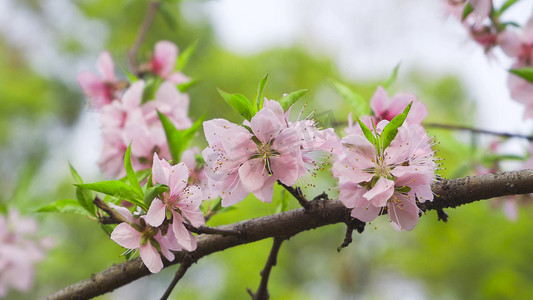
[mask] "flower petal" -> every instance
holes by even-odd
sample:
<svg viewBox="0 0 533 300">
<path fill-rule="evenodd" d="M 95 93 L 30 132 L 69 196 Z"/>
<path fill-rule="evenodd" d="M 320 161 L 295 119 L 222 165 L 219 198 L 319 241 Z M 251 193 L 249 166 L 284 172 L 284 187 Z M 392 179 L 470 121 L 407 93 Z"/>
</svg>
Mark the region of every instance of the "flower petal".
<svg viewBox="0 0 533 300">
<path fill-rule="evenodd" d="M 113 231 L 111 234 L 111 239 L 124 248 L 133 249 L 139 248 L 141 237 L 141 233 L 128 224 L 126 223 L 120 223 Z"/>
<path fill-rule="evenodd" d="M 160 256 L 156 248 L 149 243 L 146 244 L 140 247 L 139 250 L 140 256 L 144 263 L 151 273 L 157 273 L 163 268 L 163 264 Z"/>
<path fill-rule="evenodd" d="M 147 223 L 154 227 L 156 227 L 160 226 L 163 222 L 165 218 L 166 214 L 166 206 L 161 200 L 156 198 L 152 202 L 150 206 L 145 219 Z"/>
</svg>

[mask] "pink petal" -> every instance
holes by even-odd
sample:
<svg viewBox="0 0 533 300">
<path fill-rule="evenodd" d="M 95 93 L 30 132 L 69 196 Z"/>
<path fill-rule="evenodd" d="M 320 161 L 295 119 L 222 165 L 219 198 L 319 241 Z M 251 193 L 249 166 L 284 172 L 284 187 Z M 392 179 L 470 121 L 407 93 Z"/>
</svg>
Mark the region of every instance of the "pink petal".
<svg viewBox="0 0 533 300">
<path fill-rule="evenodd" d="M 162 77 L 162 78 L 166 78 L 174 68 L 178 53 L 178 49 L 176 45 L 171 42 L 167 41 L 160 41 L 155 45 L 153 62 L 154 72 Z"/>
<path fill-rule="evenodd" d="M 179 163 L 171 167 L 169 174 L 169 184 L 170 192 L 169 190 L 171 196 L 177 196 L 181 194 L 187 185 L 189 174 L 189 170 L 184 163 Z"/>
<path fill-rule="evenodd" d="M 144 263 L 151 273 L 157 273 L 163 268 L 163 264 L 160 256 L 158 252 L 154 246 L 152 246 L 148 241 L 148 243 L 142 246 L 140 246 L 139 250 L 140 256 Z"/>
<path fill-rule="evenodd" d="M 114 82 L 116 79 L 114 71 L 114 67 L 113 62 L 110 53 L 106 51 L 100 54 L 98 59 L 97 66 L 98 71 L 104 80 L 104 81 L 109 82 Z"/>
<path fill-rule="evenodd" d="M 111 239 L 124 248 L 133 249 L 139 248 L 141 237 L 141 233 L 128 224 L 126 223 L 120 223 L 113 231 L 111 234 Z"/>
<path fill-rule="evenodd" d="M 368 203 L 365 207 L 358 208 L 354 208 L 351 212 L 351 216 L 361 221 L 366 222 L 370 222 L 374 220 L 379 214 L 382 209 L 382 207 L 376 207 L 369 202 Z"/>
<path fill-rule="evenodd" d="M 254 194 L 259 200 L 263 202 L 270 203 L 272 202 L 273 193 L 274 185 L 276 181 L 275 177 L 270 177 L 265 183 L 263 187 L 258 191 L 254 192 Z"/>
<path fill-rule="evenodd" d="M 376 154 L 376 150 L 374 145 L 367 140 L 364 136 L 356 134 L 352 134 L 345 137 L 341 140 L 342 143 L 345 148 L 344 151 L 350 164 L 355 167 L 362 169 L 374 167 L 375 163 L 371 160 L 375 160 Z"/>
<path fill-rule="evenodd" d="M 245 188 L 250 192 L 254 192 L 260 190 L 263 186 L 269 177 L 269 175 L 265 165 L 260 159 L 252 159 L 245 162 L 239 169 L 239 174 L 240 180 Z"/>
<path fill-rule="evenodd" d="M 521 52 L 522 48 L 522 41 L 518 33 L 511 29 L 508 28 L 498 35 L 497 40 L 498 44 L 506 55 L 514 58 L 519 56 Z"/>
<path fill-rule="evenodd" d="M 386 112 L 389 102 L 388 96 L 386 91 L 383 87 L 379 86 L 378 86 L 370 101 L 370 105 L 373 111 L 376 116 L 380 116 Z"/>
<path fill-rule="evenodd" d="M 152 173 L 152 179 L 154 184 L 159 183 L 159 184 L 163 184 L 169 186 L 169 174 L 170 166 L 167 161 L 163 159 L 159 159 L 158 155 L 154 152 L 153 160 Z"/>
<path fill-rule="evenodd" d="M 262 109 L 251 119 L 250 126 L 255 136 L 264 144 L 268 143 L 268 142 L 277 137 L 280 131 L 283 127 L 283 125 L 273 111 L 266 109 Z"/>
<path fill-rule="evenodd" d="M 166 76 L 166 80 L 171 82 L 175 84 L 179 84 L 186 83 L 190 82 L 191 80 L 189 77 L 180 72 L 172 72 L 167 78 Z"/>
<path fill-rule="evenodd" d="M 387 204 L 389 217 L 391 221 L 393 226 L 398 230 L 411 230 L 415 227 L 417 223 L 419 218 L 418 213 L 419 209 L 418 208 L 412 199 L 408 199 L 400 196 L 397 200 L 391 201 Z"/>
<path fill-rule="evenodd" d="M 152 202 L 150 206 L 145 219 L 147 223 L 154 227 L 156 227 L 160 226 L 163 222 L 165 218 L 166 214 L 166 206 L 161 200 L 156 198 Z"/>
<path fill-rule="evenodd" d="M 237 181 L 231 189 L 220 190 L 220 194 L 222 199 L 221 203 L 222 207 L 227 207 L 235 204 L 241 201 L 246 198 L 249 193 L 249 191 L 244 187 L 240 181 Z M 230 177 L 228 179 L 229 182 L 233 182 L 238 174 L 235 175 Z M 217 191 L 219 190 L 215 190 L 215 192 Z"/>
<path fill-rule="evenodd" d="M 195 239 L 189 232 L 183 224 L 184 220 L 180 214 L 172 210 L 173 219 L 173 223 L 172 225 L 175 236 L 177 240 L 178 244 L 188 251 L 193 251 L 196 249 L 195 244 Z"/>
<path fill-rule="evenodd" d="M 517 203 L 516 196 L 514 197 L 510 197 L 506 199 L 503 200 L 503 207 L 504 213 L 507 218 L 512 221 L 516 221 L 518 217 L 518 207 Z"/>
<path fill-rule="evenodd" d="M 119 206 L 113 203 L 109 203 L 109 206 L 114 209 L 118 212 L 124 217 L 125 217 L 128 222 L 133 223 L 137 223 L 137 221 L 133 216 L 131 212 L 127 208 Z"/>
<path fill-rule="evenodd" d="M 348 208 L 355 208 L 362 198 L 364 201 L 363 195 L 365 193 L 365 189 L 357 184 L 351 182 L 347 182 L 340 186 L 339 194 L 338 199 Z"/>
<path fill-rule="evenodd" d="M 374 206 L 378 207 L 382 207 L 386 205 L 387 201 L 390 199 L 394 192 L 394 181 L 389 180 L 381 176 L 372 188 L 362 196 L 367 200 L 372 202 Z"/>
</svg>

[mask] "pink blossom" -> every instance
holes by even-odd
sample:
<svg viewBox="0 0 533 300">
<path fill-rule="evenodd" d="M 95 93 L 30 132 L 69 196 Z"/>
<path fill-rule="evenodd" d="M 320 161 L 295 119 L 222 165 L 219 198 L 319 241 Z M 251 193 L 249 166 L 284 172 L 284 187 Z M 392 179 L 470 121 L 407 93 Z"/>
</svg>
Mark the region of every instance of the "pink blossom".
<svg viewBox="0 0 533 300">
<path fill-rule="evenodd" d="M 146 216 L 147 223 L 156 227 L 160 226 L 167 217 L 167 212 L 171 213 L 173 221 L 172 226 L 178 244 L 188 251 L 193 251 L 196 247 L 196 242 L 195 238 L 186 228 L 183 224 L 186 220 L 194 226 L 197 227 L 205 225 L 205 220 L 200 209 L 200 205 L 204 199 L 204 195 L 199 187 L 194 185 L 188 185 L 189 170 L 186 165 L 182 163 L 172 166 L 165 160 L 160 158 L 154 152 L 152 175 L 154 184 L 158 183 L 169 186 L 169 191 L 164 193 L 162 198 L 157 198 L 153 200 Z"/>
<path fill-rule="evenodd" d="M 434 200 L 430 185 L 435 177 L 435 166 L 429 138 L 421 125 L 404 123 L 398 130 L 398 134 L 388 147 L 378 152 L 373 144 L 361 133 L 355 132 L 343 138 L 344 155 L 339 156 L 333 167 L 334 171 L 334 176 L 338 177 L 340 186 L 339 199 L 347 207 L 352 209 L 351 216 L 365 222 L 369 222 L 376 218 L 385 208 L 394 227 L 400 230 L 411 230 L 417 223 L 419 210 L 416 204 L 416 199 L 421 202 Z M 376 125 L 378 137 L 388 121 L 384 120 Z"/>
<path fill-rule="evenodd" d="M 382 120 L 391 120 L 405 109 L 409 103 L 413 103 L 406 119 L 407 124 L 421 124 L 422 122 L 428 114 L 425 104 L 419 101 L 416 95 L 408 93 L 399 93 L 390 98 L 388 96 L 386 91 L 383 87 L 379 86 L 378 87 L 370 101 L 370 105 L 375 116 L 375 124 Z"/>
<path fill-rule="evenodd" d="M 155 44 L 153 59 L 150 62 L 150 68 L 153 73 L 170 82 L 177 84 L 185 83 L 191 80 L 189 78 L 180 72 L 172 72 L 174 69 L 178 54 L 178 47 L 173 43 L 169 41 L 161 41 Z"/>
<path fill-rule="evenodd" d="M 314 121 L 304 120 L 293 123 L 288 121 L 288 113 L 284 111 L 278 102 L 265 99 L 263 108 L 248 122 L 241 126 L 234 124 L 222 119 L 217 119 L 204 122 L 204 132 L 209 145 L 202 153 L 206 162 L 210 188 L 220 193 L 223 206 L 233 205 L 245 198 L 248 193 L 253 193 L 260 201 L 267 202 L 272 201 L 273 186 L 277 180 L 287 185 L 294 185 L 300 177 L 317 168 L 316 160 L 321 159 L 316 154 L 320 152 L 331 154 L 339 140 L 332 130 L 320 130 L 316 128 Z"/>
<path fill-rule="evenodd" d="M 116 96 L 116 92 L 118 88 L 118 83 L 115 76 L 113 62 L 111 56 L 108 52 L 102 52 L 99 56 L 97 64 L 97 68 L 101 78 L 89 71 L 84 71 L 79 74 L 77 79 L 78 83 L 85 95 L 91 99 L 92 106 L 99 109 L 106 105 L 110 104 Z"/>
<path fill-rule="evenodd" d="M 9 288 L 13 288 L 22 291 L 30 289 L 33 282 L 34 272 L 34 265 L 45 258 L 46 251 L 52 246 L 51 240 L 44 239 L 38 240 L 35 236 L 38 225 L 34 219 L 27 217 L 21 217 L 17 210 L 11 209 L 7 218 L 0 214 L 0 298 L 6 296 Z"/>
<path fill-rule="evenodd" d="M 122 207 L 112 204 L 109 205 L 126 218 L 127 222 L 120 223 L 111 234 L 111 239 L 123 247 L 131 250 L 139 249 L 139 255 L 150 272 L 155 273 L 159 272 L 163 267 L 163 263 L 156 247 L 158 245 L 162 253 L 169 261 L 173 261 L 175 257 L 171 251 L 177 251 L 181 249 L 179 245 L 175 239 L 172 227 L 168 227 L 166 235 L 162 235 L 159 229 L 146 224 L 145 216 L 141 216 L 139 219 L 135 218 L 127 208 Z"/>
<path fill-rule="evenodd" d="M 170 154 L 165 133 L 157 113 L 159 111 L 167 116 L 179 130 L 190 127 L 192 123 L 187 115 L 189 100 L 187 95 L 180 93 L 172 83 L 166 82 L 162 84 L 156 92 L 154 100 L 142 104 L 142 97 L 144 89 L 144 81 L 138 81 L 130 86 L 122 98 L 102 108 L 101 118 L 102 130 L 104 144 L 99 162 L 100 169 L 109 177 L 124 175 L 123 160 L 128 143 L 132 142 L 132 166 L 136 170 L 151 168 L 153 153 L 158 153 L 162 158 L 170 159 Z"/>
</svg>

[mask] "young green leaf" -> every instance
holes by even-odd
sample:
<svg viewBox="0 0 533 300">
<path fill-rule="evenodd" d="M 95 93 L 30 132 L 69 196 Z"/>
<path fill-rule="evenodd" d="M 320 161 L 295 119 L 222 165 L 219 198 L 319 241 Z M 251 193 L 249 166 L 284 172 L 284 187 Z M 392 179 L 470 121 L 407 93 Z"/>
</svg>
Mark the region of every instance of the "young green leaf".
<svg viewBox="0 0 533 300">
<path fill-rule="evenodd" d="M 194 79 L 188 82 L 179 84 L 176 85 L 178 89 L 181 93 L 184 93 L 189 90 L 192 86 L 196 85 L 199 81 Z"/>
<path fill-rule="evenodd" d="M 156 92 L 163 80 L 159 77 L 151 77 L 146 80 L 146 81 L 142 96 L 142 103 L 145 103 L 149 101 L 154 100 Z"/>
<path fill-rule="evenodd" d="M 533 68 L 531 67 L 523 67 L 525 68 L 513 69 L 509 70 L 509 72 L 522 78 L 526 80 L 531 83 L 533 83 Z"/>
<path fill-rule="evenodd" d="M 190 128 L 183 130 L 177 130 L 170 119 L 162 113 L 158 112 L 159 118 L 160 119 L 164 129 L 171 154 L 172 157 L 175 162 L 179 162 L 181 159 L 181 155 L 187 148 L 190 142 L 194 137 L 195 133 L 199 130 L 205 117 L 205 115 L 199 118 Z"/>
<path fill-rule="evenodd" d="M 261 80 L 259 83 L 258 88 L 256 94 L 256 108 L 255 106 L 256 111 L 258 111 L 262 109 L 263 103 L 263 99 L 262 95 L 264 87 L 268 78 L 268 74 L 266 74 Z"/>
<path fill-rule="evenodd" d="M 183 51 L 180 53 L 176 61 L 175 68 L 175 70 L 179 71 L 183 70 L 186 65 L 192 56 L 192 55 L 196 50 L 198 43 L 198 39 L 191 44 Z"/>
<path fill-rule="evenodd" d="M 73 199 L 61 199 L 40 208 L 35 212 L 47 212 L 68 213 L 72 213 L 87 216 L 89 215 L 87 211 L 80 204 L 77 200 Z"/>
<path fill-rule="evenodd" d="M 147 207 L 150 207 L 151 204 L 154 198 L 155 198 L 160 194 L 169 190 L 168 186 L 159 184 L 156 184 L 155 186 L 148 188 L 147 189 L 144 195 L 144 202 Z"/>
<path fill-rule="evenodd" d="M 122 69 L 128 79 L 129 82 L 132 83 L 133 83 L 139 80 L 140 79 L 128 70 L 126 68 L 122 67 L 121 69 Z"/>
<path fill-rule="evenodd" d="M 129 202 L 140 206 L 146 210 L 147 208 L 142 200 L 144 194 L 138 194 L 136 190 L 132 187 L 123 182 L 119 181 L 102 181 L 94 183 L 86 184 L 81 184 L 77 185 L 77 186 L 98 192 L 112 196 Z"/>
<path fill-rule="evenodd" d="M 391 86 L 390 85 L 396 81 L 398 70 L 399 72 L 400 63 L 398 63 L 393 70 L 393 71 L 391 75 L 388 79 L 383 85 L 384 88 L 387 89 Z"/>
<path fill-rule="evenodd" d="M 398 128 L 403 124 L 411 107 L 412 103 L 412 101 L 404 110 L 403 112 L 399 114 L 395 117 L 386 125 L 381 134 L 382 150 L 385 150 L 396 136 L 398 132 Z"/>
<path fill-rule="evenodd" d="M 498 11 L 498 16 L 502 15 L 505 11 L 517 2 L 520 0 L 507 0 L 500 8 Z"/>
<path fill-rule="evenodd" d="M 305 94 L 309 91 L 307 89 L 303 89 L 287 94 L 289 95 L 284 96 L 278 100 L 284 111 L 286 111 L 297 101 Z"/>
<path fill-rule="evenodd" d="M 375 136 L 369 128 L 357 117 L 357 121 L 361 128 L 364 134 L 368 141 L 378 148 L 377 141 L 376 137 Z"/>
<path fill-rule="evenodd" d="M 335 88 L 340 94 L 344 100 L 351 104 L 354 109 L 354 113 L 358 116 L 367 115 L 371 112 L 369 101 L 367 100 L 359 94 L 354 91 L 348 86 L 337 81 L 331 80 Z"/>
<path fill-rule="evenodd" d="M 94 216 L 95 214 L 95 206 L 93 202 L 94 196 L 94 194 L 90 191 L 79 187 L 77 188 L 76 189 L 76 194 L 77 200 L 82 207 L 86 209 L 88 213 Z M 69 168 L 72 176 L 77 184 L 83 184 L 83 181 L 81 177 L 72 165 L 69 162 Z"/>
<path fill-rule="evenodd" d="M 127 148 L 124 159 L 124 164 L 126 172 L 126 176 L 128 179 L 130 186 L 139 194 L 143 194 L 141 186 L 133 169 L 131 162 L 131 141 Z"/>
<path fill-rule="evenodd" d="M 464 8 L 462 15 L 461 21 L 464 21 L 473 11 L 474 10 L 472 5 L 469 0 Z"/>
<path fill-rule="evenodd" d="M 253 116 L 254 116 L 256 112 L 250 102 L 244 95 L 240 94 L 231 94 L 224 91 L 218 88 L 219 93 L 226 102 L 236 111 L 247 120 L 250 121 Z"/>
</svg>

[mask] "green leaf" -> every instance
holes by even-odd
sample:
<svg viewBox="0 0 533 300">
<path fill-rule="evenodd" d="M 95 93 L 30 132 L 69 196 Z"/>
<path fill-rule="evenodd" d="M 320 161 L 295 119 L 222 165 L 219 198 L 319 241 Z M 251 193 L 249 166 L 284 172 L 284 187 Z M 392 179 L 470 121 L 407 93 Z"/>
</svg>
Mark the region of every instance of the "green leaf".
<svg viewBox="0 0 533 300">
<path fill-rule="evenodd" d="M 250 102 L 244 95 L 240 94 L 231 94 L 217 88 L 219 93 L 230 106 L 242 116 L 247 120 L 250 121 L 253 116 L 255 115 L 255 111 Z"/>
<path fill-rule="evenodd" d="M 77 186 L 98 192 L 112 196 L 129 202 L 140 206 L 146 210 L 147 208 L 142 200 L 143 194 L 138 194 L 136 190 L 132 187 L 123 182 L 119 181 L 102 181 L 94 183 L 86 184 L 81 184 L 77 185 Z"/>
<path fill-rule="evenodd" d="M 261 80 L 259 83 L 256 94 L 256 111 L 258 111 L 262 109 L 263 103 L 263 99 L 262 95 L 264 87 L 268 78 L 268 74 L 266 74 Z"/>
<path fill-rule="evenodd" d="M 149 77 L 146 81 L 142 97 L 142 103 L 145 103 L 149 101 L 154 100 L 156 92 L 163 80 L 159 77 Z"/>
<path fill-rule="evenodd" d="M 133 83 L 139 80 L 140 79 L 128 70 L 126 68 L 122 67 L 121 69 L 122 69 L 128 79 L 129 82 L 132 83 Z"/>
<path fill-rule="evenodd" d="M 367 100 L 359 94 L 354 91 L 346 85 L 336 81 L 331 80 L 334 86 L 343 98 L 345 100 L 353 106 L 355 115 L 359 116 L 366 115 L 370 114 L 371 111 L 369 101 Z"/>
<path fill-rule="evenodd" d="M 205 117 L 205 115 L 199 118 L 190 128 L 183 130 L 177 130 L 170 119 L 162 113 L 158 112 L 159 118 L 160 119 L 164 129 L 169 147 L 172 157 L 175 162 L 180 162 L 181 158 L 181 154 L 185 151 L 194 137 L 195 133 L 199 130 Z"/>
<path fill-rule="evenodd" d="M 143 194 L 143 192 L 141 186 L 133 169 L 131 162 L 131 141 L 127 148 L 124 159 L 124 164 L 126 172 L 126 177 L 127 177 L 131 187 L 139 194 Z"/>
<path fill-rule="evenodd" d="M 389 78 L 383 85 L 384 88 L 387 89 L 391 86 L 390 85 L 396 81 L 397 75 L 400 65 L 400 63 L 398 63 L 393 70 L 393 72 Z"/>
<path fill-rule="evenodd" d="M 69 167 L 71 174 L 73 178 L 77 184 L 83 184 L 82 178 L 81 177 L 72 165 L 69 162 Z"/>
<path fill-rule="evenodd" d="M 73 199 L 61 199 L 63 200 L 58 200 L 39 209 L 35 212 L 47 212 L 68 213 L 72 213 L 87 216 L 89 215 L 87 211 L 80 204 L 77 200 Z"/>
<path fill-rule="evenodd" d="M 398 132 L 398 128 L 403 124 L 411 107 L 412 103 L 411 101 L 408 106 L 405 108 L 403 112 L 399 114 L 395 117 L 386 125 L 381 134 L 382 147 L 381 148 L 383 151 L 389 146 L 392 141 L 396 136 Z"/>
<path fill-rule="evenodd" d="M 465 6 L 463 11 L 461 21 L 464 21 L 473 11 L 474 10 L 472 5 L 469 1 Z"/>
<path fill-rule="evenodd" d="M 179 84 L 176 85 L 178 89 L 181 93 L 184 93 L 199 82 L 198 80 L 193 79 L 188 82 Z"/>
<path fill-rule="evenodd" d="M 498 12 L 498 16 L 502 15 L 505 11 L 517 2 L 520 0 L 507 0 L 500 8 Z"/>
<path fill-rule="evenodd" d="M 525 68 L 513 69 L 509 70 L 509 72 L 522 78 L 526 80 L 531 83 L 533 83 L 533 68 L 531 67 L 523 67 Z"/>
<path fill-rule="evenodd" d="M 198 43 L 198 39 L 191 44 L 183 51 L 180 53 L 176 61 L 175 68 L 175 70 L 179 71 L 183 70 L 186 65 L 192 56 L 192 55 L 196 50 Z"/>
<path fill-rule="evenodd" d="M 76 194 L 77 200 L 81 206 L 87 210 L 90 214 L 94 216 L 96 211 L 96 209 L 94 203 L 93 204 L 94 195 L 91 191 L 84 189 L 80 187 L 76 187 Z M 83 184 L 83 181 L 81 177 L 72 165 L 69 162 L 69 166 L 71 174 L 77 184 Z"/>
<path fill-rule="evenodd" d="M 160 194 L 164 192 L 169 191 L 169 187 L 165 185 L 158 184 L 154 186 L 149 188 L 148 187 L 144 195 L 144 202 L 147 207 L 150 207 L 151 204 L 154 198 L 155 198 Z"/>
<path fill-rule="evenodd" d="M 286 111 L 298 100 L 305 94 L 309 91 L 307 89 L 303 89 L 291 93 L 279 99 L 278 101 L 281 105 L 284 111 Z"/>
<path fill-rule="evenodd" d="M 361 128 L 364 134 L 368 141 L 378 148 L 377 143 L 376 145 L 377 140 L 375 136 L 369 128 L 357 117 L 356 116 L 357 121 Z"/>
</svg>

